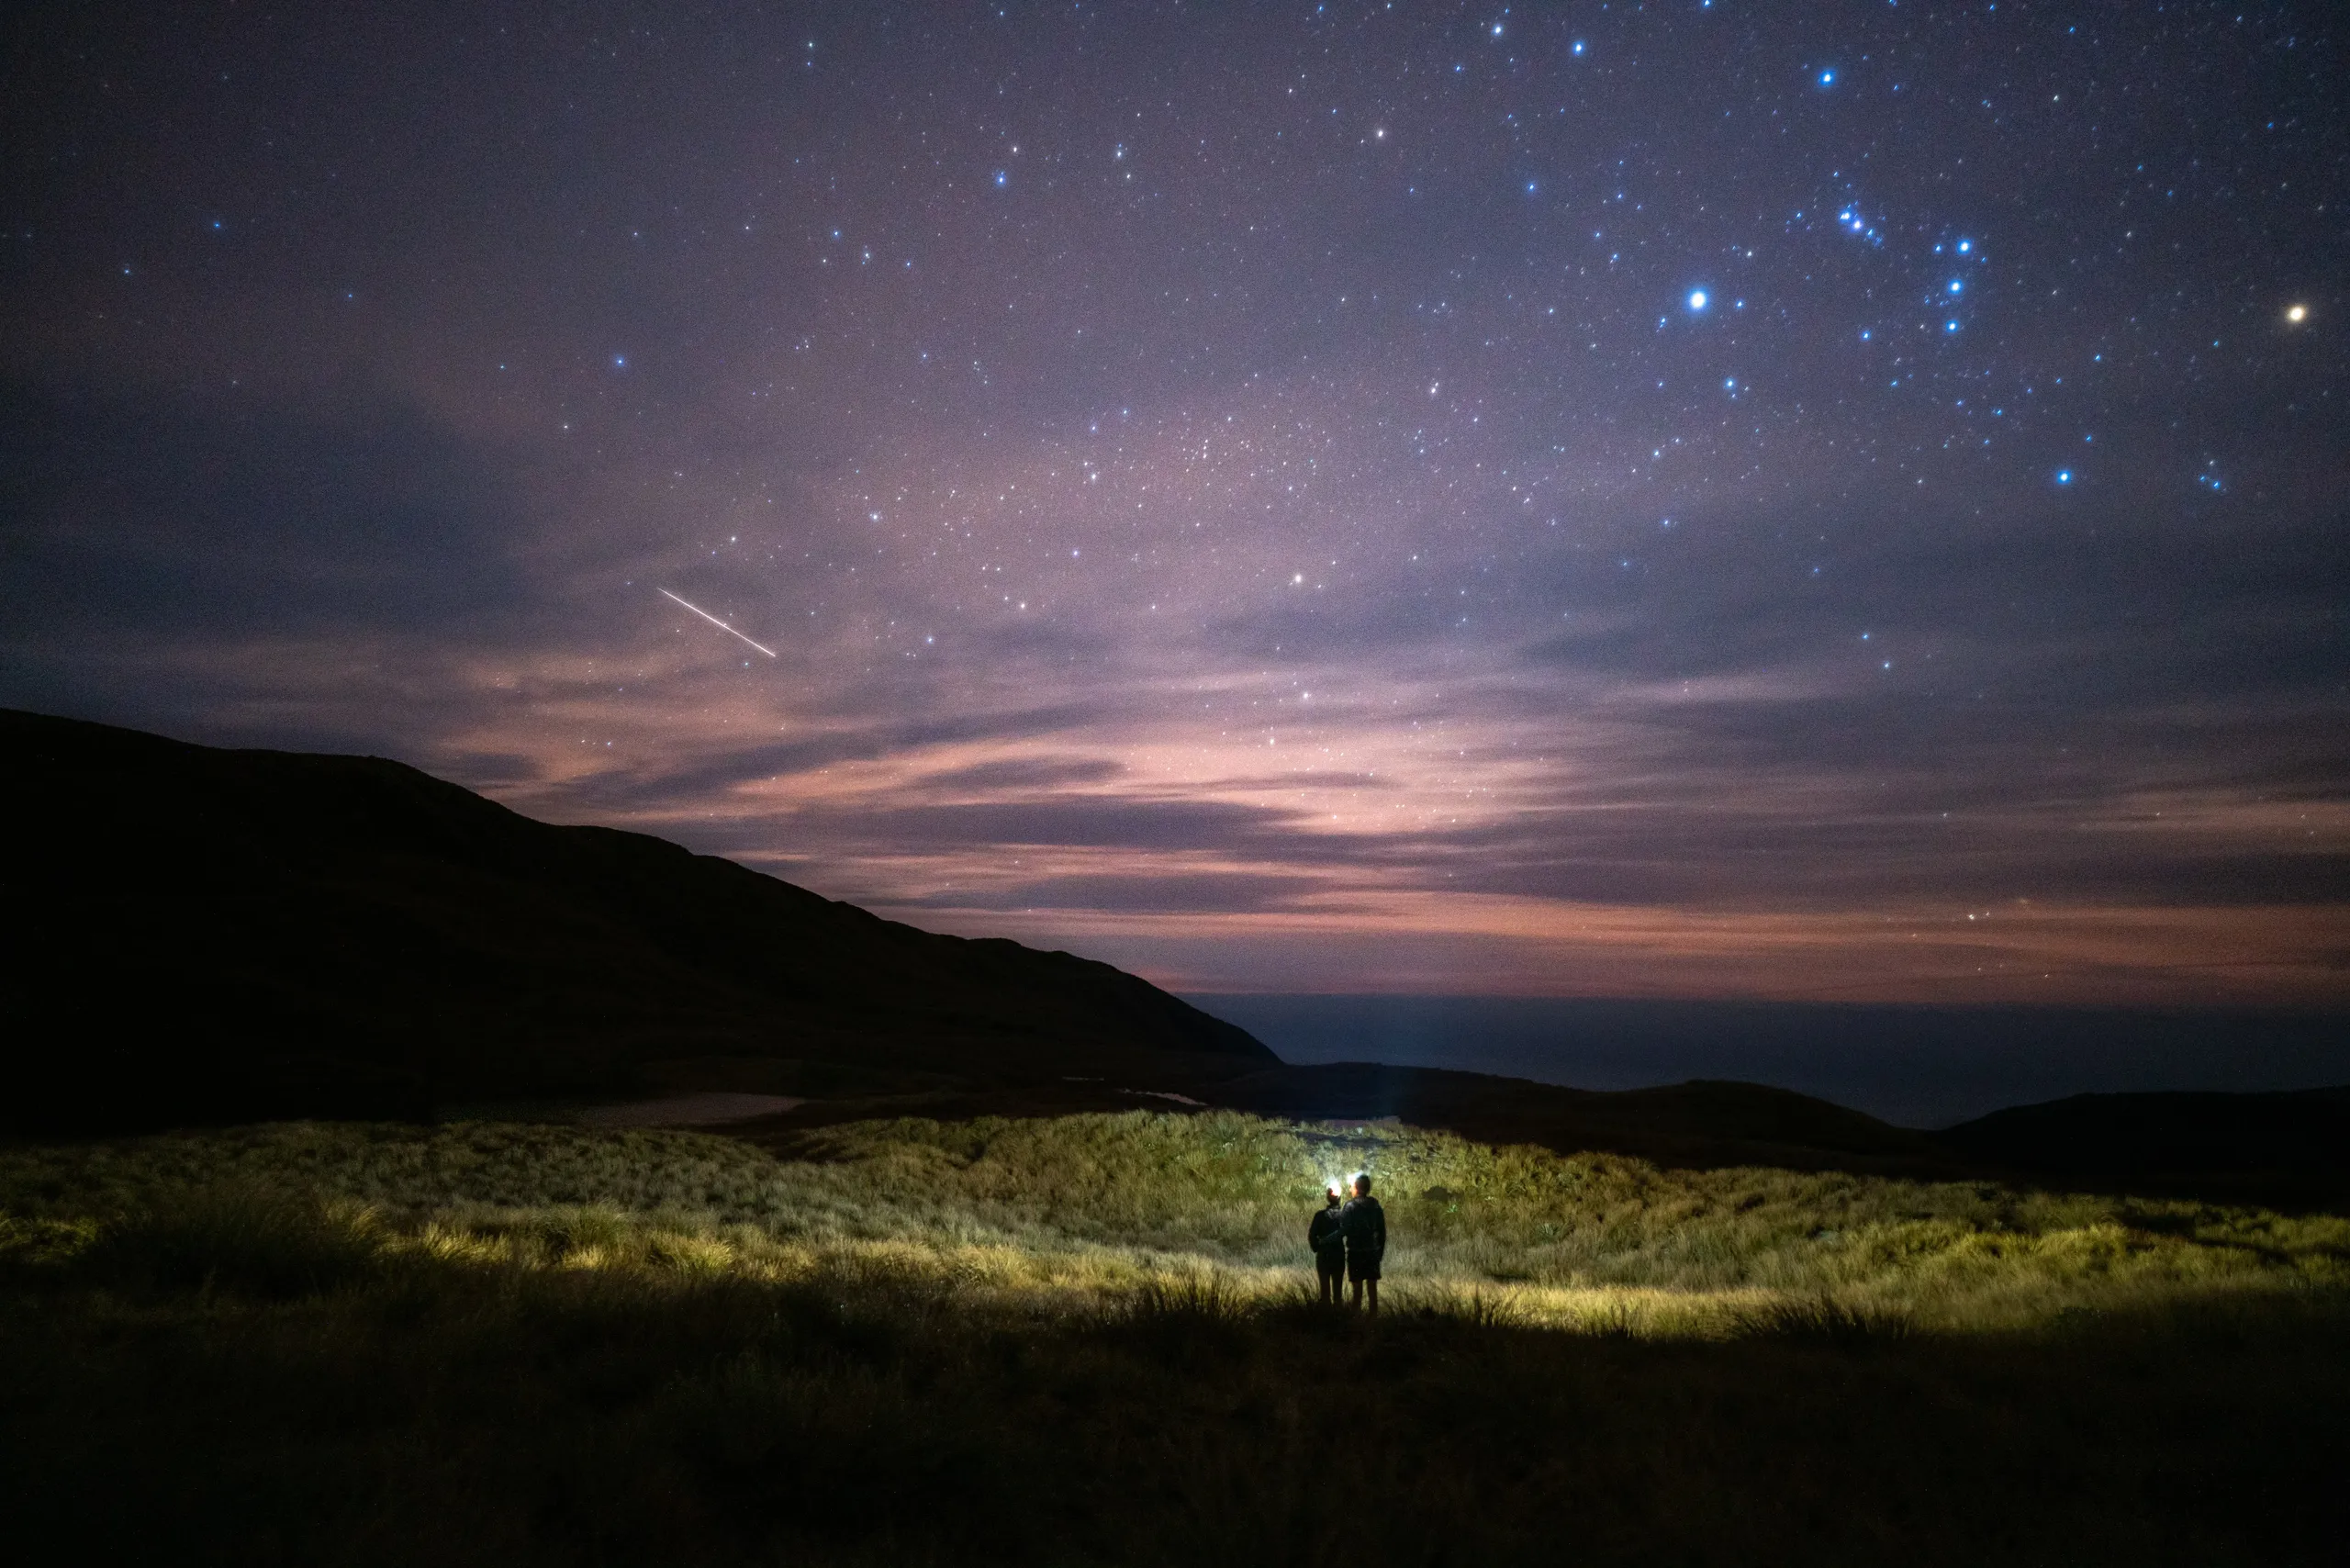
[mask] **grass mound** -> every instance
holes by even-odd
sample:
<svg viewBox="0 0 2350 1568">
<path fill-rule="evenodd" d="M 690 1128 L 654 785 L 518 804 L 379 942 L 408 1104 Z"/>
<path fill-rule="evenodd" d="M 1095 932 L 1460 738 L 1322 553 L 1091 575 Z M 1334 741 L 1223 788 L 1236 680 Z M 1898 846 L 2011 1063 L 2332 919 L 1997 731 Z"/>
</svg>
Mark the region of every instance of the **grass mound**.
<svg viewBox="0 0 2350 1568">
<path fill-rule="evenodd" d="M 236 1184 L 155 1194 L 145 1206 L 104 1226 L 76 1260 L 82 1276 L 113 1287 L 151 1293 L 222 1290 L 268 1299 L 288 1299 L 360 1284 L 381 1272 L 385 1245 L 364 1212 L 331 1208 L 311 1193 L 276 1191 L 258 1184 Z"/>
</svg>

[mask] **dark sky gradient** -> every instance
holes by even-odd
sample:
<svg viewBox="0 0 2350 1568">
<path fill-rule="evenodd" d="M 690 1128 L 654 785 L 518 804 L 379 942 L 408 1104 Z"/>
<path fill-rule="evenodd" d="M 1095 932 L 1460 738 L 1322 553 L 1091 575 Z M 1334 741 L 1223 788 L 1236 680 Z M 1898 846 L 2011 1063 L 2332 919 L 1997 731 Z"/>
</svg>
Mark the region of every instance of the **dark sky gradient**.
<svg viewBox="0 0 2350 1568">
<path fill-rule="evenodd" d="M 227 741 L 392 754 L 549 818 L 640 826 L 933 927 L 1067 945 L 1185 988 L 1908 1000 L 2343 1002 L 2350 978 L 2350 21 L 2337 6 L 1721 4 L 1635 5 L 14 7 L 6 23 L 0 459 L 0 701 Z M 666 588 L 732 624 L 772 657 L 663 598 Z"/>
</svg>

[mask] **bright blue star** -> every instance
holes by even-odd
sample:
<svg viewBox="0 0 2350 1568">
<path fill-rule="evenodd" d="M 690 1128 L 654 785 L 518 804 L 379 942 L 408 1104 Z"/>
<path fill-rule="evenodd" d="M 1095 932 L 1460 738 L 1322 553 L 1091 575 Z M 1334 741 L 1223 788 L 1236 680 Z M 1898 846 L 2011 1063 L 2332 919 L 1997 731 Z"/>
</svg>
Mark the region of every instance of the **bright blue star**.
<svg viewBox="0 0 2350 1568">
<path fill-rule="evenodd" d="M 612 363 L 615 368 L 625 368 L 627 364 L 624 354 L 613 354 Z"/>
<path fill-rule="evenodd" d="M 993 176 L 993 184 L 999 187 L 1006 186 L 1008 180 L 1008 175 L 1005 171 L 998 170 Z"/>
<path fill-rule="evenodd" d="M 1572 44 L 1572 54 L 1579 56 L 1585 52 L 1586 46 L 1584 41 L 1578 39 Z"/>
<path fill-rule="evenodd" d="M 1971 241 L 1962 239 L 1957 243 L 1955 248 L 1962 254 L 1968 253 L 1971 250 Z"/>
<path fill-rule="evenodd" d="M 1706 291 L 1702 289 L 1692 290 L 1687 298 L 1688 308 L 1694 311 L 1703 311 L 1707 308 L 1708 297 Z"/>
<path fill-rule="evenodd" d="M 2068 469 L 2060 469 L 2055 476 L 2056 482 L 2060 485 L 2070 485 L 2073 476 L 2072 471 Z"/>
<path fill-rule="evenodd" d="M 1948 285 L 1948 292 L 1954 295 L 1963 292 L 1963 281 L 1958 279 L 1951 279 Z"/>
<path fill-rule="evenodd" d="M 1953 319 L 1946 321 L 1946 332 L 1955 332 L 1960 330 L 1960 322 Z"/>
<path fill-rule="evenodd" d="M 1832 86 L 1835 80 L 1835 73 L 1833 70 L 1821 71 L 1818 79 L 1819 85 L 1823 87 Z"/>
</svg>

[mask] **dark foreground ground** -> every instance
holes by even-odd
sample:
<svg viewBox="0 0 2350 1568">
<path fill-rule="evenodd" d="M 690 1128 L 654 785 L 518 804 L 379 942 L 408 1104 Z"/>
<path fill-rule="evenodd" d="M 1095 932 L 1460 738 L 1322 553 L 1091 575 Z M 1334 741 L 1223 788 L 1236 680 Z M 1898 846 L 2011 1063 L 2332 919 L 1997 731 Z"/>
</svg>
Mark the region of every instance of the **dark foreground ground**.
<svg viewBox="0 0 2350 1568">
<path fill-rule="evenodd" d="M 150 1233 L 103 1243 L 69 1267 L 12 1263 L 0 1299 L 0 1506 L 14 1562 L 459 1563 L 1024 1563 L 2288 1564 L 2339 1562 L 2341 1476 L 2350 1471 L 2350 1367 L 2342 1306 L 2324 1298 L 2067 1322 L 2029 1337 L 1888 1337 L 1831 1313 L 1785 1315 L 1728 1342 L 1656 1342 L 1517 1328 L 1472 1309 L 1365 1323 L 1303 1306 L 1247 1313 L 1212 1296 L 1162 1296 L 1102 1320 L 990 1319 L 897 1282 L 837 1279 L 789 1286 L 383 1260 L 284 1215 L 252 1234 L 203 1240 Z"/>
</svg>

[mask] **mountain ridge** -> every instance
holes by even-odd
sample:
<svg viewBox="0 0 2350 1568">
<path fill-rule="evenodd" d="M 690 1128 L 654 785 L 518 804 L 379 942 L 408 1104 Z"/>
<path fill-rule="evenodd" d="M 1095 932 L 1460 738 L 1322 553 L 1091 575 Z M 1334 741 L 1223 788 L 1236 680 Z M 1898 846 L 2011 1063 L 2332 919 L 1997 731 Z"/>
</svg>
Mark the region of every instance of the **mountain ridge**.
<svg viewBox="0 0 2350 1568">
<path fill-rule="evenodd" d="M 1107 964 L 1005 942 L 923 933 L 720 858 L 616 828 L 549 825 L 389 759 L 206 747 L 103 724 L 0 711 L 0 808 L 17 841 L 0 870 L 0 897 L 42 913 L 0 976 L 12 1012 L 73 1047 L 17 1050 L 8 1068 L 28 1094 L 144 1094 L 154 1111 L 412 1114 L 439 1101 L 505 1093 L 624 1090 L 662 1059 L 734 1055 L 821 1059 L 887 1072 L 1031 1073 L 1109 1061 L 1157 1070 L 1197 1057 L 1278 1062 L 1252 1036 Z"/>
</svg>

